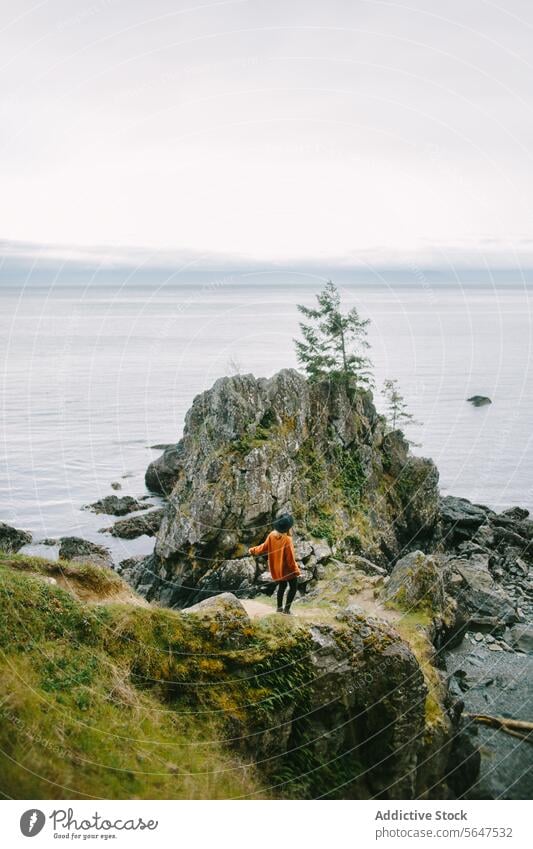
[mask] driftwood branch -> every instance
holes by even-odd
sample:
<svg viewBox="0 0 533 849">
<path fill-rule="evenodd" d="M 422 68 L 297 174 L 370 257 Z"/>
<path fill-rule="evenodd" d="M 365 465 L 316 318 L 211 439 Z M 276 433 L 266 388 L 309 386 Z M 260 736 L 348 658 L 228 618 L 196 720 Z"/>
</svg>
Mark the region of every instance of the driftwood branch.
<svg viewBox="0 0 533 849">
<path fill-rule="evenodd" d="M 481 714 L 471 714 L 465 713 L 464 716 L 473 721 L 495 727 L 511 735 L 527 741 L 533 743 L 533 739 L 530 736 L 533 731 L 533 722 L 510 718 L 493 716 Z"/>
</svg>

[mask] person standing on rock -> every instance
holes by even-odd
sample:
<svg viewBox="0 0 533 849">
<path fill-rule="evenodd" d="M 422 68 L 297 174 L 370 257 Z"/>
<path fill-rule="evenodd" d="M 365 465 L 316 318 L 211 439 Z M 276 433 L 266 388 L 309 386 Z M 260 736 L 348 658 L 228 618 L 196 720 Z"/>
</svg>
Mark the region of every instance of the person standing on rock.
<svg viewBox="0 0 533 849">
<path fill-rule="evenodd" d="M 294 523 L 292 516 L 285 514 L 274 521 L 274 528 L 263 544 L 249 548 L 249 553 L 254 556 L 267 554 L 271 578 L 278 584 L 277 591 L 277 612 L 288 615 L 297 590 L 297 578 L 301 574 L 295 558 L 293 542 L 291 536 L 291 529 Z M 288 585 L 288 591 L 284 608 L 283 606 L 283 598 Z"/>
</svg>

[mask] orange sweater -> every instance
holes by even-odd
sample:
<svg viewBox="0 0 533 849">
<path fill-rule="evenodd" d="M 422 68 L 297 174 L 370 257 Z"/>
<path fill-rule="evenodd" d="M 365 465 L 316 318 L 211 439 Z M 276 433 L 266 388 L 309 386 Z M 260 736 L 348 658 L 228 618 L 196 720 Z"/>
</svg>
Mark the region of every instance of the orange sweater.
<svg viewBox="0 0 533 849">
<path fill-rule="evenodd" d="M 268 536 L 264 543 L 249 549 L 250 554 L 255 556 L 263 554 L 268 554 L 268 562 L 271 575 L 274 581 L 288 580 L 301 574 L 295 559 L 293 543 L 290 535 L 280 533 L 274 530 Z"/>
</svg>

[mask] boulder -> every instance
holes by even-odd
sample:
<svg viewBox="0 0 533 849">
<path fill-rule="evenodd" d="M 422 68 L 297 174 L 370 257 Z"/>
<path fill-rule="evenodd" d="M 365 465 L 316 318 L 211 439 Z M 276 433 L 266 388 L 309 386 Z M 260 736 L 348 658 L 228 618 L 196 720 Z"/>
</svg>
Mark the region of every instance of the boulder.
<svg viewBox="0 0 533 849">
<path fill-rule="evenodd" d="M 118 516 L 124 516 L 132 512 L 149 509 L 149 505 L 141 503 L 131 496 L 125 495 L 126 496 L 109 495 L 84 508 L 96 513 Z"/>
<path fill-rule="evenodd" d="M 310 569 L 303 566 L 300 570 L 300 574 L 297 579 L 297 583 L 300 589 L 305 588 L 309 583 L 315 579 L 316 573 L 314 569 Z"/>
<path fill-rule="evenodd" d="M 103 532 L 107 532 L 116 537 L 124 539 L 133 539 L 143 535 L 151 537 L 155 536 L 160 527 L 165 512 L 164 508 L 151 511 L 139 516 L 135 516 L 120 520 L 114 523 L 110 528 L 102 529 Z"/>
<path fill-rule="evenodd" d="M 256 583 L 257 587 L 260 592 L 265 592 L 269 595 L 275 587 L 275 583 L 272 578 L 268 569 L 259 574 L 256 579 Z"/>
<path fill-rule="evenodd" d="M 251 557 L 246 557 L 224 561 L 216 568 L 205 574 L 198 584 L 200 598 L 205 598 L 206 593 L 230 592 L 235 594 L 247 596 L 252 595 L 257 570 L 255 560 Z"/>
<path fill-rule="evenodd" d="M 439 517 L 441 528 L 441 535 L 444 548 L 451 550 L 461 542 L 470 540 L 475 535 L 479 528 L 485 524 L 493 513 L 490 509 L 482 505 L 473 504 L 469 500 L 453 496 L 447 496 L 440 499 L 439 504 Z"/>
<path fill-rule="evenodd" d="M 520 560 L 528 569 L 533 566 L 533 539 L 530 535 L 533 529 L 529 526 L 533 524 L 528 518 L 518 521 L 506 519 L 500 514 L 491 520 L 491 525 L 493 533 L 493 544 L 490 548 L 495 560 L 499 560 L 503 569 L 507 571 Z"/>
<path fill-rule="evenodd" d="M 529 517 L 529 510 L 522 508 L 518 506 L 514 506 L 503 511 L 499 514 L 500 518 L 504 517 L 509 519 L 512 521 L 520 522 Z"/>
<path fill-rule="evenodd" d="M 486 522 L 479 526 L 471 538 L 472 543 L 479 546 L 487 551 L 495 547 L 494 528 L 490 522 Z"/>
<path fill-rule="evenodd" d="M 117 573 L 125 580 L 129 583 L 133 583 L 132 577 L 135 571 L 139 568 L 146 558 L 142 555 L 137 555 L 120 561 L 116 568 Z"/>
<path fill-rule="evenodd" d="M 533 623 L 518 623 L 511 628 L 511 641 L 514 648 L 518 650 L 529 654 L 533 654 Z"/>
<path fill-rule="evenodd" d="M 332 550 L 329 544 L 325 540 L 321 540 L 316 542 L 314 540 L 311 544 L 313 553 L 315 557 L 317 563 L 321 563 L 328 559 L 332 556 Z"/>
<path fill-rule="evenodd" d="M 162 495 L 166 495 L 170 493 L 179 478 L 182 466 L 181 464 L 182 448 L 181 444 L 171 445 L 166 447 L 163 454 L 149 465 L 145 475 L 145 483 L 147 488 L 151 491 Z"/>
<path fill-rule="evenodd" d="M 491 399 L 487 396 L 479 395 L 475 395 L 468 398 L 467 401 L 471 403 L 473 406 L 478 407 L 484 406 L 492 404 Z"/>
<path fill-rule="evenodd" d="M 477 528 L 485 522 L 487 518 L 492 512 L 489 508 L 471 503 L 468 499 L 451 496 L 446 496 L 440 499 L 439 506 L 440 517 L 446 525 L 457 525 L 466 528 Z"/>
<path fill-rule="evenodd" d="M 383 576 L 383 577 L 387 575 L 387 570 L 363 557 L 357 556 L 352 556 L 349 563 L 368 575 Z"/>
<path fill-rule="evenodd" d="M 7 523 L 0 522 L 0 550 L 9 553 L 15 553 L 25 545 L 32 542 L 32 535 L 28 532 L 15 528 L 6 524 Z"/>
<path fill-rule="evenodd" d="M 450 584 L 450 590 L 454 595 L 460 609 L 472 628 L 477 629 L 485 626 L 491 629 L 500 625 L 512 623 L 516 621 L 515 605 L 507 593 L 493 579 L 489 570 L 489 561 L 487 555 L 473 555 L 470 559 L 448 558 L 448 566 L 451 572 L 460 577 L 461 581 Z"/>
<path fill-rule="evenodd" d="M 206 599 L 187 608 L 183 609 L 183 613 L 199 615 L 210 618 L 218 619 L 222 621 L 235 620 L 240 623 L 249 621 L 248 615 L 242 603 L 238 600 L 236 596 L 229 592 L 225 592 Z"/>
<path fill-rule="evenodd" d="M 109 550 L 105 547 L 77 537 L 61 537 L 60 542 L 59 555 L 60 559 L 81 563 L 89 563 L 100 566 L 112 567 L 113 563 Z"/>
<path fill-rule="evenodd" d="M 446 595 L 443 565 L 436 556 L 426 555 L 420 551 L 414 551 L 402 558 L 394 567 L 391 573 L 390 578 L 382 592 L 382 597 L 384 601 L 395 604 L 407 612 L 421 610 L 433 613 L 442 613 L 445 609 L 447 600 Z"/>
<path fill-rule="evenodd" d="M 314 550 L 313 546 L 309 540 L 300 538 L 294 540 L 294 546 L 295 556 L 297 561 L 303 561 L 309 558 L 313 554 Z"/>
</svg>

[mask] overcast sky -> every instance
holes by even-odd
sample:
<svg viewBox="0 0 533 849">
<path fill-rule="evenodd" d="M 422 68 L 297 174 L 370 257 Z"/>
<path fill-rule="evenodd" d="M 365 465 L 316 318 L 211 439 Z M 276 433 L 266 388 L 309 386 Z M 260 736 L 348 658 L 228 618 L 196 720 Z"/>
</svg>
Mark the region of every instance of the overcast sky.
<svg viewBox="0 0 533 849">
<path fill-rule="evenodd" d="M 313 260 L 346 262 L 437 261 L 444 255 L 504 263 L 532 256 L 533 141 L 532 4 L 527 0 L 408 0 L 404 3 L 373 0 L 245 0 L 211 3 L 179 0 L 0 0 L 0 199 L 0 236 L 9 251 L 12 242 L 70 246 L 74 252 L 97 245 L 126 255 L 129 248 L 178 254 L 246 256 L 261 261 Z"/>
</svg>

